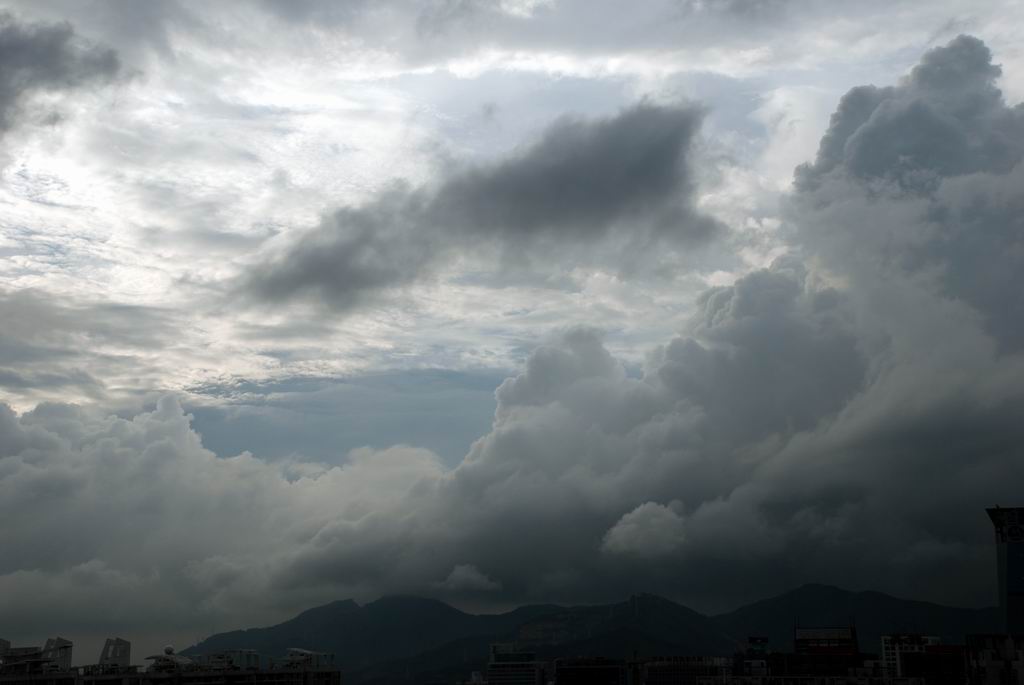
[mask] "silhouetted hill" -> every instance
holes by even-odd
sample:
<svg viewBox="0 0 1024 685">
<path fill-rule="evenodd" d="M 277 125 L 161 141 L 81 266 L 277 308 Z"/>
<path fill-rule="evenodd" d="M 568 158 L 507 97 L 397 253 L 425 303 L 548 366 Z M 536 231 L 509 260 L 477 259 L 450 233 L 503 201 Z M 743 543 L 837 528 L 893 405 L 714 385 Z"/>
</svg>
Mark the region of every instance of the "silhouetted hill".
<svg viewBox="0 0 1024 685">
<path fill-rule="evenodd" d="M 927 602 L 901 599 L 877 592 L 852 592 L 828 585 L 808 584 L 790 592 L 742 607 L 732 612 L 713 617 L 726 633 L 741 641 L 752 635 L 768 636 L 772 648 L 779 651 L 791 651 L 794 626 L 844 626 L 855 623 L 862 652 L 878 653 L 882 634 L 900 632 L 939 635 L 946 643 L 962 643 L 966 634 L 997 631 L 998 613 L 996 608 L 976 609 L 953 608 Z"/>
<path fill-rule="evenodd" d="M 640 595 L 622 603 L 562 608 L 546 607 L 549 611 L 529 616 L 513 631 L 500 635 L 500 639 L 511 640 L 536 653 L 539 659 L 549 660 L 561 656 L 600 655 L 613 658 L 626 658 L 662 655 L 709 654 L 731 655 L 736 645 L 711 619 L 666 599 L 651 595 Z M 349 682 L 365 685 L 406 682 L 450 682 L 486 667 L 489 643 L 495 640 L 484 635 L 459 639 L 427 652 L 406 658 L 377 664 L 349 675 Z"/>
<path fill-rule="evenodd" d="M 538 617 L 519 626 L 515 636 L 516 641 L 543 653 L 550 645 L 563 653 L 580 655 L 597 653 L 583 650 L 584 645 L 604 644 L 601 654 L 607 656 L 630 656 L 634 651 L 648 656 L 659 652 L 651 652 L 642 645 L 650 643 L 664 654 L 667 648 L 671 654 L 732 654 L 736 645 L 734 640 L 713 620 L 684 606 L 654 595 L 638 595 L 625 602 L 606 605 L 573 607 Z M 630 644 L 617 647 L 604 637 L 611 634 L 631 635 Z M 575 651 L 566 652 L 571 646 Z"/>
<path fill-rule="evenodd" d="M 463 637 L 486 636 L 492 639 L 507 635 L 519 625 L 536 617 L 560 609 L 552 606 L 525 606 L 504 614 L 492 615 L 473 615 L 465 613 L 437 600 L 414 597 L 387 597 L 361 606 L 350 600 L 338 601 L 305 611 L 294 618 L 271 627 L 233 631 L 214 635 L 186 650 L 185 654 L 204 653 L 230 649 L 254 649 L 267 656 L 282 656 L 291 646 L 335 653 L 338 662 L 344 669 L 360 669 L 380 662 L 419 654 Z"/>
<path fill-rule="evenodd" d="M 938 635 L 951 644 L 961 642 L 966 633 L 995 631 L 998 615 L 996 609 L 964 609 L 896 598 L 878 592 L 852 592 L 824 585 L 807 585 L 782 595 L 751 604 L 726 614 L 708 617 L 669 600 L 651 595 L 637 595 L 624 602 L 602 605 L 566 607 L 551 605 L 526 606 L 498 615 L 471 615 L 436 600 L 413 597 L 389 597 L 361 606 L 348 599 L 310 609 L 277 626 L 217 634 L 186 650 L 185 654 L 249 648 L 270 656 L 281 656 L 290 646 L 333 652 L 351 685 L 453 680 L 485 667 L 489 642 L 516 641 L 545 660 L 559 656 L 612 656 L 729 655 L 751 635 L 767 635 L 774 650 L 791 651 L 794 626 L 848 625 L 852 619 L 857 626 L 862 652 L 877 652 L 882 632 L 920 632 Z"/>
</svg>

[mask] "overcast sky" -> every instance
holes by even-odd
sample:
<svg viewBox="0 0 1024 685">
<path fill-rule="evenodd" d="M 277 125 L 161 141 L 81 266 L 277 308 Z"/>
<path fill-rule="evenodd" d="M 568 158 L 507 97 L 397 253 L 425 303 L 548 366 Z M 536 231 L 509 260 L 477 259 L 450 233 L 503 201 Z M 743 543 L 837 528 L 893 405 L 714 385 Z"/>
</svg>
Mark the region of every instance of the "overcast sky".
<svg viewBox="0 0 1024 685">
<path fill-rule="evenodd" d="M 0 3 L 0 634 L 22 645 L 57 634 L 76 640 L 76 662 L 91 662 L 108 634 L 134 639 L 136 660 L 168 642 L 183 647 L 215 631 L 273 623 L 328 600 L 410 592 L 485 611 L 531 602 L 603 602 L 646 590 L 713 612 L 814 581 L 972 607 L 995 603 L 994 549 L 984 506 L 1018 504 L 1024 470 L 1024 54 L 1024 5 L 1001 1 L 613 0 L 224 0 L 29 0 Z"/>
</svg>

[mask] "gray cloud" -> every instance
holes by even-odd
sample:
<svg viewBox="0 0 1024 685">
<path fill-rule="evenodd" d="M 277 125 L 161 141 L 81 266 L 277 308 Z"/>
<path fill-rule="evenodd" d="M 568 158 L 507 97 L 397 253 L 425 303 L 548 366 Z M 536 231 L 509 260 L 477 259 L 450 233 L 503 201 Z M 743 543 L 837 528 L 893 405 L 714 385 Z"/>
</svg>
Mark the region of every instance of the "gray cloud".
<svg viewBox="0 0 1024 685">
<path fill-rule="evenodd" d="M 0 528 L 0 591 L 15 601 L 6 614 L 35 630 L 98 612 L 106 623 L 91 630 L 135 626 L 159 616 L 168 630 L 279 618 L 298 604 L 400 591 L 493 596 L 495 602 L 599 600 L 641 587 L 713 609 L 808 581 L 831 582 L 956 603 L 979 604 L 991 601 L 991 532 L 981 508 L 1020 495 L 1024 366 L 1012 293 L 1021 292 L 1019 203 L 1018 112 L 991 91 L 995 72 L 982 44 L 964 37 L 927 55 L 905 82 L 890 89 L 858 89 L 843 99 L 820 153 L 784 209 L 791 253 L 727 286 L 708 289 L 681 334 L 651 353 L 642 374 L 629 373 L 594 330 L 576 328 L 532 352 L 521 373 L 499 386 L 493 425 L 453 470 L 428 450 L 402 446 L 351 451 L 341 466 L 291 465 L 208 452 L 178 403 L 168 398 L 128 419 L 87 408 L 48 404 L 22 414 L 0 409 L 0 518 L 21 515 L 28 525 Z M 393 281 L 390 253 L 414 218 L 430 218 L 394 259 L 421 274 L 448 248 L 448 234 L 501 255 L 522 245 L 572 251 L 579 241 L 637 238 L 619 229 L 642 216 L 649 236 L 661 240 L 681 197 L 656 190 L 687 183 L 668 155 L 656 155 L 663 172 L 604 205 L 610 219 L 598 223 L 591 209 L 538 202 L 548 209 L 511 221 L 518 198 L 548 197 L 526 168 L 576 168 L 606 141 L 623 117 L 581 127 L 584 144 L 526 151 L 521 157 L 426 191 L 400 190 L 365 207 L 347 210 L 315 233 L 326 270 L 356 244 L 355 265 L 368 271 L 350 286 L 327 278 L 306 285 L 298 268 L 277 286 L 284 297 L 309 289 L 338 297 Z M 134 597 L 146 611 L 119 615 L 97 609 Z M 606 188 L 606 170 L 585 170 L 592 188 Z M 990 145 L 994 129 L 1010 140 L 1000 152 Z M 289 255 L 313 260 L 312 242 Z M 923 137 L 901 149 L 911 128 Z"/>
<path fill-rule="evenodd" d="M 108 382 L 121 383 L 128 377 L 134 386 L 130 392 L 146 392 L 148 383 L 154 381 L 152 371 L 162 350 L 169 346 L 175 332 L 180 330 L 176 315 L 158 308 L 106 303 L 60 296 L 37 290 L 25 289 L 16 291 L 0 290 L 0 320 L 5 321 L 0 333 L 0 387 L 6 397 L 30 401 L 60 398 L 102 400 L 109 399 Z"/>
<path fill-rule="evenodd" d="M 982 141 L 1016 114 L 997 97 L 988 97 L 986 113 L 947 118 L 969 146 L 956 154 L 888 156 L 887 147 L 899 144 L 908 122 L 891 127 L 867 114 L 844 135 L 858 140 L 861 125 L 882 127 L 860 139 L 876 141 L 881 160 L 868 164 L 868 147 L 841 161 L 808 168 L 815 182 L 801 186 L 786 212 L 795 252 L 727 287 L 707 290 L 686 333 L 653 353 L 642 378 L 630 377 L 592 331 L 578 330 L 532 354 L 522 374 L 500 386 L 494 427 L 448 478 L 424 490 L 413 508 L 430 522 L 376 527 L 374 553 L 400 569 L 384 583 L 414 583 L 418 558 L 431 553 L 453 559 L 471 549 L 474 566 L 500 580 L 506 597 L 531 598 L 608 596 L 637 585 L 681 596 L 703 607 L 737 600 L 737 580 L 751 597 L 814 579 L 964 603 L 989 602 L 990 533 L 981 508 L 1012 497 L 1023 468 L 1015 449 L 1023 437 L 1016 417 L 1024 406 L 1024 358 L 1004 337 L 1015 325 L 1013 308 L 954 290 L 958 283 L 985 283 L 996 273 L 1007 293 L 1020 291 L 1015 232 L 1006 220 L 1021 173 Z M 907 112 L 946 106 L 955 110 L 964 92 L 990 93 L 993 74 L 984 46 L 967 37 L 927 54 L 904 84 L 884 93 L 921 101 Z M 354 532 L 347 527 L 334 542 L 307 548 L 277 576 L 286 586 L 309 580 L 327 584 L 345 569 Z M 845 99 L 822 149 L 832 149 L 845 115 L 859 90 Z M 971 250 L 949 246 L 964 231 L 986 247 L 984 260 Z M 941 148 L 950 131 L 923 127 Z M 937 64 L 950 78 L 936 81 L 927 73 Z M 445 576 L 447 568 L 420 569 L 425 575 Z M 530 554 L 513 541 L 528 540 Z"/>
<path fill-rule="evenodd" d="M 23 24 L 6 12 L 0 12 L 0 133 L 14 126 L 23 107 L 34 94 L 43 92 L 69 90 L 108 82 L 117 75 L 120 65 L 116 53 L 112 50 L 91 45 L 76 36 L 70 24 Z"/>
<path fill-rule="evenodd" d="M 815 163 L 798 168 L 797 179 L 804 188 L 820 182 L 825 174 L 843 172 L 864 180 L 894 180 L 904 187 L 916 188 L 940 178 L 984 171 L 1005 173 L 1024 157 L 1024 107 L 1007 108 L 994 81 L 1001 73 L 1000 67 L 991 63 L 991 51 L 977 38 L 961 35 L 948 45 L 929 51 L 899 86 L 883 88 L 868 86 L 853 89 L 843 98 L 822 141 Z"/>
<path fill-rule="evenodd" d="M 1021 195 L 1012 189 L 1021 187 L 1024 152 L 1024 105 L 1007 106 L 994 82 L 1002 70 L 991 62 L 991 51 L 975 37 L 960 36 L 944 47 L 930 50 L 899 87 L 855 89 L 844 97 L 821 144 L 816 161 L 797 170 L 805 242 L 827 256 L 836 269 L 881 279 L 904 279 L 907 274 L 934 282 L 948 297 L 965 299 L 986 319 L 988 330 L 1005 348 L 1020 349 L 1024 342 L 1024 304 L 1015 296 L 1024 264 L 1018 244 L 1021 233 Z"/>
<path fill-rule="evenodd" d="M 493 49 L 569 53 L 586 56 L 630 53 L 652 53 L 691 48 L 717 48 L 768 40 L 785 31 L 797 35 L 809 25 L 839 16 L 859 16 L 880 11 L 885 5 L 871 1 L 852 9 L 848 4 L 776 0 L 663 0 L 627 9 L 612 0 L 560 0 L 556 2 L 522 2 L 502 0 L 433 0 L 421 3 L 395 2 L 330 2 L 326 0 L 262 0 L 268 11 L 286 24 L 305 30 L 312 28 L 341 32 L 360 44 L 389 52 L 411 65 L 470 55 L 479 50 Z"/>
<path fill-rule="evenodd" d="M 693 209 L 693 186 L 686 158 L 702 117 L 699 109 L 643 103 L 612 118 L 586 121 L 568 117 L 553 124 L 538 141 L 510 158 L 491 165 L 456 172 L 431 189 L 392 188 L 364 206 L 340 209 L 283 255 L 251 268 L 241 287 L 257 299 L 275 302 L 306 295 L 339 310 L 352 309 L 382 292 L 406 285 L 459 255 L 486 255 L 497 260 L 500 270 L 528 268 L 535 262 L 549 263 L 552 258 L 563 259 L 562 269 L 601 260 L 611 250 L 623 270 L 645 267 L 654 247 L 677 250 L 704 243 L 716 230 L 716 222 Z"/>
</svg>

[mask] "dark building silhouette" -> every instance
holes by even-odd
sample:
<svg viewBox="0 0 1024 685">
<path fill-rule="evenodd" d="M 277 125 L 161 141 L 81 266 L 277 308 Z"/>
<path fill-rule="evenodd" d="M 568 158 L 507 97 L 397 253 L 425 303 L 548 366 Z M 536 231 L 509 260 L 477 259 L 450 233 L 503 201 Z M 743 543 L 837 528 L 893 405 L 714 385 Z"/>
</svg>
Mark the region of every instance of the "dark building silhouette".
<svg viewBox="0 0 1024 685">
<path fill-rule="evenodd" d="M 1012 635 L 1024 635 L 1024 508 L 1008 508 L 995 507 L 986 510 L 995 528 L 997 551 L 997 564 L 999 603 L 1005 632 Z"/>
<path fill-rule="evenodd" d="M 901 652 L 898 659 L 900 678 L 917 679 L 928 685 L 962 685 L 966 678 L 965 648 L 961 645 L 944 645 L 935 644 L 923 646 L 924 649 Z"/>
<path fill-rule="evenodd" d="M 768 637 L 760 636 L 749 636 L 742 652 L 735 655 L 733 669 L 734 676 L 764 677 L 770 674 L 769 661 L 770 650 Z"/>
<path fill-rule="evenodd" d="M 71 669 L 72 660 L 73 644 L 71 641 L 60 637 L 48 638 L 42 650 L 42 657 L 52 662 L 56 670 L 61 671 L 67 671 Z"/>
<path fill-rule="evenodd" d="M 521 650 L 513 643 L 495 643 L 490 646 L 490 658 L 486 671 L 486 680 L 489 685 L 545 685 L 545 664 L 537 659 L 535 653 Z"/>
<path fill-rule="evenodd" d="M 102 669 L 116 670 L 130 666 L 131 662 L 131 642 L 120 638 L 107 638 L 101 652 L 98 666 Z"/>
<path fill-rule="evenodd" d="M 704 656 L 678 656 L 676 657 L 659 657 L 643 663 L 640 669 L 641 681 L 644 685 L 695 685 L 702 679 L 711 678 L 719 681 L 729 676 L 732 672 L 732 659 L 724 657 Z"/>
<path fill-rule="evenodd" d="M 628 685 L 628 671 L 626 663 L 620 660 L 597 657 L 588 658 L 582 657 L 575 658 L 560 658 L 555 660 L 554 665 L 555 685 Z"/>
<path fill-rule="evenodd" d="M 968 635 L 967 639 L 966 652 L 966 666 L 968 681 L 972 685 L 1017 685 L 1024 682 L 1024 637 L 1004 635 Z"/>
<path fill-rule="evenodd" d="M 794 632 L 794 653 L 774 653 L 769 660 L 769 670 L 773 674 L 820 676 L 845 676 L 852 670 L 862 665 L 863 660 L 859 650 L 856 629 L 851 627 L 840 627 L 796 628 Z"/>
<path fill-rule="evenodd" d="M 908 654 L 923 652 L 930 647 L 939 645 L 941 641 L 938 637 L 914 634 L 889 634 L 881 636 L 881 664 L 885 675 L 892 677 L 905 677 L 903 665 Z"/>
<path fill-rule="evenodd" d="M 62 670 L 54 659 L 45 655 L 42 647 L 11 647 L 7 646 L 0 657 L 0 683 L 6 684 L 11 683 L 31 683 L 35 685 L 75 685 L 76 673 L 70 669 Z"/>
<path fill-rule="evenodd" d="M 176 654 L 170 646 L 161 654 L 146 657 L 152 663 L 144 669 L 129 664 L 130 642 L 118 639 L 108 640 L 100 656 L 100 663 L 78 668 L 70 667 L 71 642 L 56 638 L 48 641 L 45 647 L 11 648 L 6 641 L 0 641 L 0 685 L 340 685 L 340 673 L 333 663 L 333 655 L 291 648 L 286 658 L 270 664 L 271 668 L 260 668 L 258 656 L 247 650 L 237 650 L 196 660 Z"/>
</svg>

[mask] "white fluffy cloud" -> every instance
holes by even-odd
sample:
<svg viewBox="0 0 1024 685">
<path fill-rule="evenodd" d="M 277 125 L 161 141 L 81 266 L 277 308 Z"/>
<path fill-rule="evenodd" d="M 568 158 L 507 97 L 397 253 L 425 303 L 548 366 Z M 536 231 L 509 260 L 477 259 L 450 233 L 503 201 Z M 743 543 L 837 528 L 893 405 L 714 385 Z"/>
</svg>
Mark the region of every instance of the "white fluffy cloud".
<svg viewBox="0 0 1024 685">
<path fill-rule="evenodd" d="M 501 589 L 501 583 L 489 577 L 471 564 L 456 564 L 446 579 L 437 585 L 438 589 L 458 595 L 466 593 L 495 591 Z"/>
<path fill-rule="evenodd" d="M 622 517 L 605 535 L 602 544 L 602 550 L 614 554 L 634 555 L 641 558 L 655 559 L 669 555 L 676 551 L 683 545 L 686 535 L 686 525 L 684 520 L 676 510 L 682 508 L 677 504 L 667 506 L 647 501 Z"/>
</svg>

